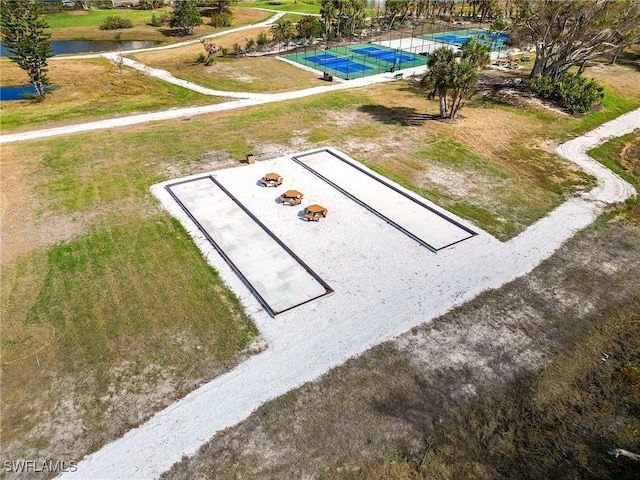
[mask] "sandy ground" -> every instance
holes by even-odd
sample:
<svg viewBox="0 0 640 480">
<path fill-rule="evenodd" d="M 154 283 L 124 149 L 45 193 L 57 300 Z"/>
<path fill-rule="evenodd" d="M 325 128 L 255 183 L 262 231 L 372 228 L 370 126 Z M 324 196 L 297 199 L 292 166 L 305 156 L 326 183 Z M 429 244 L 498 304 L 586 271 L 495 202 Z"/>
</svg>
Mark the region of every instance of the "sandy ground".
<svg viewBox="0 0 640 480">
<path fill-rule="evenodd" d="M 183 222 L 209 261 L 238 295 L 268 342 L 269 348 L 155 415 L 151 420 L 84 459 L 75 473 L 65 473 L 62 478 L 156 478 L 184 456 L 195 454 L 199 447 L 218 432 L 243 420 L 263 403 L 319 376 L 347 359 L 430 320 L 490 289 L 527 274 L 577 231 L 591 223 L 607 204 L 622 201 L 634 193 L 634 189 L 617 176 L 587 157 L 586 150 L 612 137 L 622 135 L 640 127 L 640 109 L 629 113 L 559 147 L 558 152 L 581 166 L 598 179 L 598 187 L 582 196 L 571 199 L 511 241 L 503 243 L 484 233 L 434 254 L 352 202 L 341 199 L 326 221 L 310 225 L 300 221 L 283 221 L 284 209 L 273 215 L 271 206 L 254 200 L 246 184 L 290 159 L 284 158 L 217 172 L 238 198 L 335 289 L 334 294 L 298 308 L 274 319 L 266 313 L 160 184 L 151 189 L 169 211 Z M 310 178 L 309 188 L 329 199 L 331 186 Z"/>
</svg>

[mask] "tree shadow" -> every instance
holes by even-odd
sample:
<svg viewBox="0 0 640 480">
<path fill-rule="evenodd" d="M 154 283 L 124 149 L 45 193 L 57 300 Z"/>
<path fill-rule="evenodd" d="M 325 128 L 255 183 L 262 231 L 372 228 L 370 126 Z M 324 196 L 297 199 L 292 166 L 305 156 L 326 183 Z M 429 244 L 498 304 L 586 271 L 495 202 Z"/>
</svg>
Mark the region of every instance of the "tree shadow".
<svg viewBox="0 0 640 480">
<path fill-rule="evenodd" d="M 616 60 L 616 64 L 626 66 L 634 69 L 640 72 L 640 49 L 636 51 L 626 51 L 622 53 L 618 56 Z"/>
<path fill-rule="evenodd" d="M 431 114 L 420 112 L 414 108 L 404 107 L 388 107 L 381 105 L 364 105 L 358 108 L 360 111 L 369 115 L 379 122 L 390 125 L 413 126 L 418 126 L 422 125 L 428 121 L 443 119 L 439 114 Z"/>
<path fill-rule="evenodd" d="M 163 36 L 168 37 L 193 37 L 193 35 L 188 35 L 183 33 L 180 29 L 165 28 L 161 28 L 156 31 L 159 31 Z"/>
</svg>

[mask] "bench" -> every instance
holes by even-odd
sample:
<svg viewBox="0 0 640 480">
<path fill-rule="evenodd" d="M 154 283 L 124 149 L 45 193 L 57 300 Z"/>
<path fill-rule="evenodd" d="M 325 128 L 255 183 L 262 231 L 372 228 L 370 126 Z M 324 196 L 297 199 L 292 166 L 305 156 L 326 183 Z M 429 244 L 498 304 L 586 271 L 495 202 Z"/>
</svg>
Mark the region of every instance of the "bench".
<svg viewBox="0 0 640 480">
<path fill-rule="evenodd" d="M 323 80 L 331 82 L 333 81 L 333 77 L 330 73 L 326 72 L 324 72 L 323 76 Z"/>
<path fill-rule="evenodd" d="M 403 78 L 403 73 L 399 72 L 401 73 L 397 73 L 394 75 L 394 79 L 397 80 Z"/>
</svg>

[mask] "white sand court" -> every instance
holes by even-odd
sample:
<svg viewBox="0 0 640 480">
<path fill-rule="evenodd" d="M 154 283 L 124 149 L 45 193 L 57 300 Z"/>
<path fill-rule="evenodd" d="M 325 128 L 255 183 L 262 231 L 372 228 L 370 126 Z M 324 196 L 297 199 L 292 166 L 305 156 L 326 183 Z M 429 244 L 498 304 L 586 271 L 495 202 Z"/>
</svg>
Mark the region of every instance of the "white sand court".
<svg viewBox="0 0 640 480">
<path fill-rule="evenodd" d="M 207 176 L 167 185 L 167 189 L 176 201 L 269 313 L 275 315 L 327 294 L 333 291 L 278 238 L 245 208 L 218 182 L 212 176 Z"/>
<path fill-rule="evenodd" d="M 294 156 L 294 160 L 353 200 L 380 217 L 388 223 L 419 243 L 433 251 L 437 251 L 477 235 L 471 228 L 467 227 L 449 213 L 426 200 L 421 200 L 407 194 L 370 170 L 349 160 L 337 152 L 328 149 L 306 154 Z"/>
</svg>

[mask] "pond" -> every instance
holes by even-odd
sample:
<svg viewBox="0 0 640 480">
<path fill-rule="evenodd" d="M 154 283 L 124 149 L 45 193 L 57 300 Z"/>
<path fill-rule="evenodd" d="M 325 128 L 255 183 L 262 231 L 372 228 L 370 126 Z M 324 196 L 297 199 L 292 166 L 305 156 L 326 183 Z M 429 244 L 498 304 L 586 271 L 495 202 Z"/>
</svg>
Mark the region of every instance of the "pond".
<svg viewBox="0 0 640 480">
<path fill-rule="evenodd" d="M 4 86 L 0 87 L 0 101 L 13 100 L 19 100 L 24 98 L 27 96 L 35 94 L 35 87 L 30 85 L 28 86 Z"/>
<path fill-rule="evenodd" d="M 51 45 L 56 55 L 63 54 L 70 54 L 98 52 L 125 50 L 148 48 L 158 45 L 161 42 L 155 41 L 113 41 L 91 40 L 80 40 L 76 41 L 52 41 Z M 0 56 L 8 56 L 9 52 L 4 47 L 0 41 Z"/>
<path fill-rule="evenodd" d="M 32 85 L 23 85 L 21 86 L 0 86 L 0 101 L 16 100 L 20 100 L 28 98 L 36 93 L 35 87 Z M 49 85 L 48 89 L 54 90 L 56 89 L 56 85 Z"/>
</svg>

